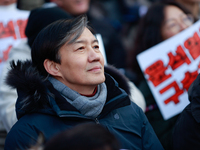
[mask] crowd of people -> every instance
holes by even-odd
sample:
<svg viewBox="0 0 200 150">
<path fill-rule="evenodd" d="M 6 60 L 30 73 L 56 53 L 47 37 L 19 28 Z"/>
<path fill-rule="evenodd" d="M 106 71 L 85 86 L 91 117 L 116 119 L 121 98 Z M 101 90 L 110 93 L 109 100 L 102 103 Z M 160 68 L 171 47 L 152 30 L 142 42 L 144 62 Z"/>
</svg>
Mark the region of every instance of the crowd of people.
<svg viewBox="0 0 200 150">
<path fill-rule="evenodd" d="M 136 149 L 157 150 L 176 150 L 199 149 L 200 132 L 199 117 L 199 75 L 188 90 L 188 98 L 190 102 L 181 113 L 174 116 L 169 119 L 164 119 L 151 90 L 136 58 L 139 54 L 160 43 L 171 38 L 197 22 L 199 18 L 199 1 L 165 0 L 161 1 L 155 0 L 138 1 L 122 0 L 50 0 L 30 2 L 21 0 L 0 0 L 0 9 L 16 3 L 17 9 L 30 11 L 27 23 L 24 29 L 26 37 L 10 49 L 8 58 L 0 71 L 0 149 L 11 150 L 18 149 L 22 150 L 29 149 L 40 150 L 62 149 L 85 150 L 119 150 L 127 149 L 132 150 Z M 96 38 L 97 33 L 101 35 L 106 58 L 101 53 L 100 41 Z"/>
</svg>

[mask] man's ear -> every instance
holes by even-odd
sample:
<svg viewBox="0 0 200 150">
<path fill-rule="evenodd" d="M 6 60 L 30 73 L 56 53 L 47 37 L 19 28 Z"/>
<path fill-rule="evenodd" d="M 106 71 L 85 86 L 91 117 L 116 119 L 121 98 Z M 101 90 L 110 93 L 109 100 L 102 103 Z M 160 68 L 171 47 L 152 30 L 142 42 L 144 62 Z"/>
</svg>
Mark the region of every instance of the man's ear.
<svg viewBox="0 0 200 150">
<path fill-rule="evenodd" d="M 58 63 L 55 63 L 55 62 L 48 59 L 45 59 L 44 64 L 43 62 L 44 67 L 48 73 L 52 75 L 53 76 L 61 76 L 60 71 L 58 65 Z"/>
</svg>

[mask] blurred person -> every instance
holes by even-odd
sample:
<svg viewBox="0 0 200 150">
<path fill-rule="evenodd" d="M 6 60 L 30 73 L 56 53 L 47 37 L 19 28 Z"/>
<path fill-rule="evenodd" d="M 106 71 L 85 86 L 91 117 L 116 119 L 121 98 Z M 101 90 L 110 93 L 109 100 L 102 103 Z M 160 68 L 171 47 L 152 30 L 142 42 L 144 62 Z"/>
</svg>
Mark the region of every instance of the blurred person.
<svg viewBox="0 0 200 150">
<path fill-rule="evenodd" d="M 17 2 L 17 0 L 0 0 L 0 6 L 7 6 L 13 4 Z"/>
<path fill-rule="evenodd" d="M 90 0 L 48 0 L 45 2 L 49 2 L 53 3 L 64 10 L 70 14 L 74 16 L 80 15 L 86 13 L 87 13 L 88 9 L 89 11 Z"/>
<path fill-rule="evenodd" d="M 11 48 L 8 59 L 5 63 L 2 69 L 0 76 L 0 115 L 4 126 L 7 132 L 9 132 L 9 131 L 15 122 L 17 121 L 15 109 L 15 105 L 17 97 L 17 93 L 16 90 L 12 89 L 7 85 L 5 83 L 5 78 L 8 71 L 8 69 L 10 65 L 10 61 L 13 60 L 17 61 L 18 59 L 22 60 L 31 59 L 31 51 L 30 47 L 32 46 L 32 43 L 28 44 L 26 39 L 22 39 L 19 43 L 12 48 Z M 60 19 L 64 19 L 68 17 L 68 16 L 64 10 L 57 8 L 55 8 L 50 10 L 46 9 L 45 11 L 38 9 L 32 10 L 28 19 L 28 23 L 26 29 L 28 34 L 26 34 L 28 39 L 31 41 L 35 38 L 41 29 L 42 29 L 51 23 Z M 40 18 L 36 18 L 37 15 L 40 15 Z M 52 17 L 47 17 L 47 16 L 51 16 Z M 38 21 L 36 24 L 36 20 Z M 34 25 L 32 24 L 34 21 Z"/>
<path fill-rule="evenodd" d="M 31 52 L 30 47 L 27 43 L 27 39 L 21 39 L 21 41 L 16 45 L 11 48 L 8 59 L 4 64 L 2 68 L 2 72 L 0 74 L 0 150 L 3 150 L 4 148 L 5 139 L 7 134 L 10 130 L 12 126 L 16 123 L 17 119 L 15 110 L 15 106 L 17 97 L 17 93 L 15 89 L 10 89 L 10 87 L 4 83 L 7 72 L 10 65 L 10 61 L 13 60 L 17 61 L 18 59 L 22 60 L 31 59 Z M 28 38 L 33 39 L 37 34 L 40 30 L 49 24 L 59 19 L 63 19 L 67 17 L 68 15 L 62 10 L 58 8 L 54 8 L 54 9 L 50 11 L 46 10 L 47 11 L 42 11 L 42 14 L 40 14 L 41 19 L 45 19 L 45 21 L 36 24 L 34 19 L 34 25 L 35 29 L 37 26 L 37 30 L 34 30 L 34 32 L 35 33 L 29 34 Z M 39 10 L 35 10 L 31 12 L 31 16 L 29 16 L 31 22 L 35 14 L 36 14 L 40 11 Z M 51 16 L 52 17 L 46 18 L 47 14 Z"/>
<path fill-rule="evenodd" d="M 15 89 L 11 89 L 9 86 L 4 83 L 7 72 L 10 65 L 10 61 L 13 60 L 17 61 L 18 59 L 22 60 L 31 59 L 31 52 L 30 47 L 27 43 L 27 38 L 23 38 L 25 39 L 20 39 L 20 42 L 16 45 L 11 48 L 7 61 L 5 61 L 0 74 L 0 150 L 3 150 L 4 145 L 6 136 L 7 134 L 10 130 L 12 126 L 16 123 L 17 119 L 15 110 L 15 106 L 17 98 L 17 93 Z M 54 8 L 54 9 L 50 11 L 46 10 L 47 11 L 41 11 L 40 18 L 43 19 L 42 23 L 39 19 L 37 19 L 38 23 L 34 22 L 34 27 L 38 29 L 31 33 L 33 34 L 29 34 L 28 38 L 34 39 L 37 34 L 40 30 L 49 24 L 59 19 L 63 19 L 67 17 L 68 15 L 62 10 L 58 8 Z M 33 11 L 32 11 L 29 17 L 31 21 L 38 12 L 39 14 L 39 10 L 35 10 Z M 47 14 L 51 16 L 52 17 L 47 18 Z M 45 22 L 44 19 L 44 17 L 45 18 Z"/>
<path fill-rule="evenodd" d="M 44 2 L 44 0 L 17 0 L 17 8 L 21 10 L 30 10 L 30 11 L 34 9 L 42 6 Z"/>
<path fill-rule="evenodd" d="M 2 68 L 5 66 L 7 60 L 8 59 L 3 57 L 7 57 L 9 51 L 6 49 L 9 49 L 9 47 L 12 47 L 21 40 L 26 40 L 26 38 L 23 34 L 23 30 L 25 30 L 24 24 L 26 24 L 26 21 L 29 14 L 29 11 L 21 11 L 17 9 L 17 0 L 0 0 L 0 13 L 2 16 L 0 17 L 1 25 L 1 35 L 0 39 L 1 43 L 0 55 L 1 53 L 0 60 L 0 88 L 4 88 L 3 85 L 4 87 L 2 76 L 3 72 L 4 72 Z M 1 101 L 2 97 L 4 96 L 0 93 L 0 129 L 2 123 L 2 128 L 6 129 L 8 131 L 9 125 L 10 127 L 10 122 L 16 122 L 16 115 L 12 112 L 10 108 L 14 107 L 11 102 L 9 105 L 9 100 L 7 100 Z M 19 20 L 20 25 L 16 24 Z M 4 110 L 5 106 L 7 108 L 5 112 Z M 14 39 L 13 36 L 17 36 Z M 4 55 L 7 54 L 6 56 Z"/>
<path fill-rule="evenodd" d="M 0 13 L 2 12 L 6 12 L 15 10 L 17 9 L 16 5 L 17 7 L 17 0 L 0 0 Z M 7 134 L 5 127 L 5 123 L 3 119 L 2 115 L 0 115 L 0 150 L 3 150 L 4 148 L 5 139 Z M 7 116 L 6 114 L 6 118 L 10 116 L 9 115 Z M 1 76 L 1 72 L 0 70 L 0 74 Z M 0 87 L 2 86 L 0 83 Z M 16 116 L 15 119 L 16 121 Z M 1 30 L 3 30 L 2 28 Z"/>
<path fill-rule="evenodd" d="M 190 150 L 188 149 L 198 150 L 200 146 L 200 122 L 200 117 L 199 119 L 200 113 L 200 98 L 199 92 L 200 86 L 200 75 L 197 76 L 197 77 L 190 86 L 188 91 L 188 95 L 190 103 L 187 105 L 180 115 L 178 119 L 174 128 L 173 137 L 173 149 L 176 150 Z"/>
<path fill-rule="evenodd" d="M 129 52 L 130 54 L 130 49 L 132 49 L 133 43 L 133 39 L 137 30 L 137 26 L 140 19 L 146 12 L 147 9 L 150 4 L 145 0 L 96 0 L 92 3 L 96 6 L 91 5 L 91 8 L 96 10 L 95 11 L 96 13 L 99 9 L 99 15 L 98 16 L 102 18 L 107 22 L 108 22 L 118 31 L 120 35 L 120 39 L 126 52 L 126 56 L 125 63 L 126 64 L 125 75 L 132 81 L 134 81 L 135 77 L 130 70 L 129 71 L 128 65 L 130 61 L 129 59 L 130 57 Z"/>
<path fill-rule="evenodd" d="M 100 124 L 88 123 L 83 123 L 64 131 L 59 133 L 54 136 L 47 142 L 46 143 L 42 142 L 42 134 L 40 139 L 38 139 L 38 144 L 37 144 L 29 149 L 32 150 L 40 150 L 38 149 L 45 150 L 94 150 L 119 150 L 120 148 L 120 144 L 118 140 L 117 140 L 115 136 L 102 126 Z"/>
<path fill-rule="evenodd" d="M 148 11 L 146 15 L 144 16 L 140 22 L 139 28 L 137 34 L 137 36 L 134 42 L 134 46 L 132 51 L 133 55 L 131 56 L 133 56 L 132 71 L 136 72 L 137 76 L 138 74 L 136 83 L 137 83 L 144 79 L 144 78 L 141 71 L 136 59 L 136 55 L 157 44 L 173 36 L 182 31 L 193 24 L 196 20 L 187 9 L 178 3 L 170 1 L 171 2 L 158 2 L 151 6 Z M 172 7 L 165 7 L 169 5 Z M 158 17 L 153 17 L 156 16 Z"/>
<path fill-rule="evenodd" d="M 104 60 L 99 48 L 98 42 L 94 35 L 93 30 L 87 24 L 87 18 L 85 15 L 69 20 L 61 20 L 53 23 L 43 29 L 37 36 L 32 45 L 31 54 L 32 61 L 24 61 L 12 62 L 11 67 L 6 80 L 10 86 L 17 89 L 18 97 L 16 104 L 16 111 L 18 120 L 7 135 L 5 146 L 5 150 L 14 149 L 19 149 L 23 150 L 36 143 L 38 136 L 41 131 L 47 141 L 55 134 L 62 131 L 84 122 L 94 122 L 99 123 L 107 128 L 112 133 L 113 133 L 120 142 L 121 148 L 130 149 L 163 149 L 152 128 L 141 108 L 131 101 L 127 93 L 119 87 L 117 81 L 110 75 L 104 72 Z"/>
<path fill-rule="evenodd" d="M 193 16 L 194 17 L 197 19 L 199 19 L 200 17 L 200 0 L 173 0 L 179 3 L 189 10 Z M 169 0 L 164 0 L 167 1 Z"/>
<path fill-rule="evenodd" d="M 175 0 L 181 4 L 191 12 L 194 17 L 199 19 L 200 17 L 200 1 L 198 0 Z"/>
<path fill-rule="evenodd" d="M 131 52 L 132 49 L 134 45 L 133 41 L 135 40 L 136 34 L 138 29 L 138 25 L 141 19 L 146 13 L 148 9 L 148 7 L 152 4 L 148 1 L 150 0 L 118 0 L 122 11 L 122 16 L 123 20 L 122 31 L 121 35 L 123 43 L 127 52 L 126 65 L 127 63 L 127 73 L 128 71 L 131 77 L 131 81 L 135 82 L 136 78 L 135 74 L 131 74 L 130 64 L 132 63 Z"/>
<path fill-rule="evenodd" d="M 55 136 L 45 144 L 44 149 L 45 150 L 52 150 L 56 149 L 60 150 L 64 149 L 73 150 L 119 150 L 120 148 L 120 144 L 119 142 L 112 133 L 111 133 L 102 126 L 100 124 L 96 124 L 88 123 L 86 124 L 81 124 L 74 127 L 73 128 L 60 133 Z"/>
<path fill-rule="evenodd" d="M 63 149 L 74 150 L 119 150 L 120 148 L 120 144 L 119 142 L 112 133 L 111 133 L 102 126 L 99 124 L 93 124 L 89 123 L 91 124 L 81 124 L 76 126 L 69 130 L 67 130 L 58 134 L 55 136 L 45 144 L 44 149 L 45 150 Z"/>
<path fill-rule="evenodd" d="M 140 53 L 157 44 L 177 34 L 193 24 L 194 19 L 188 10 L 187 10 L 179 4 L 175 2 L 158 2 L 149 7 L 149 8 L 145 16 L 144 16 L 139 24 L 139 27 L 134 45 L 132 59 L 133 59 L 132 66 L 133 71 L 137 76 L 136 84 L 143 94 L 146 102 L 147 108 L 145 113 L 148 119 L 155 131 L 164 148 L 170 150 L 172 149 L 172 132 L 177 119 L 178 115 L 171 118 L 167 120 L 164 120 L 153 96 L 149 88 L 137 61 L 136 56 Z"/>
</svg>

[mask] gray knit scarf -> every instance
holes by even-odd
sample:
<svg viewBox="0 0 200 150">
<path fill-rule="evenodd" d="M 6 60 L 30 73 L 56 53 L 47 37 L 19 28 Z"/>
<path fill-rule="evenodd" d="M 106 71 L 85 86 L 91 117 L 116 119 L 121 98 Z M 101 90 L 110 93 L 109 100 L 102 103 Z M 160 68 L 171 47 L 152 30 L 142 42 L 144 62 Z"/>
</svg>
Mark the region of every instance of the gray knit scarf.
<svg viewBox="0 0 200 150">
<path fill-rule="evenodd" d="M 107 96 L 107 88 L 105 83 L 100 84 L 98 85 L 96 94 L 94 96 L 90 97 L 83 96 L 81 95 L 77 92 L 71 89 L 65 85 L 63 83 L 52 77 L 49 77 L 48 79 L 53 85 L 56 90 L 59 91 L 62 96 L 72 105 L 84 115 L 89 117 L 96 118 L 101 112 L 104 106 Z"/>
</svg>

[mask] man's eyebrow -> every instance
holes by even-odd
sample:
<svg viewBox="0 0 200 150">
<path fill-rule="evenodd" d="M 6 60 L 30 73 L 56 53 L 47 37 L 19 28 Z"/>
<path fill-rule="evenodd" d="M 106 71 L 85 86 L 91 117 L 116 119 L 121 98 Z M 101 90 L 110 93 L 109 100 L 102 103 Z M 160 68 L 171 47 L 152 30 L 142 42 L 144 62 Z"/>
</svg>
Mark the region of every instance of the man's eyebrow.
<svg viewBox="0 0 200 150">
<path fill-rule="evenodd" d="M 100 42 L 96 39 L 91 43 L 95 43 L 95 42 L 99 43 Z"/>
<path fill-rule="evenodd" d="M 81 43 L 87 43 L 87 41 L 85 40 L 78 40 L 74 42 L 74 44 Z M 97 42 L 98 43 L 99 43 L 97 39 L 96 39 L 92 41 L 92 44 Z"/>
</svg>

